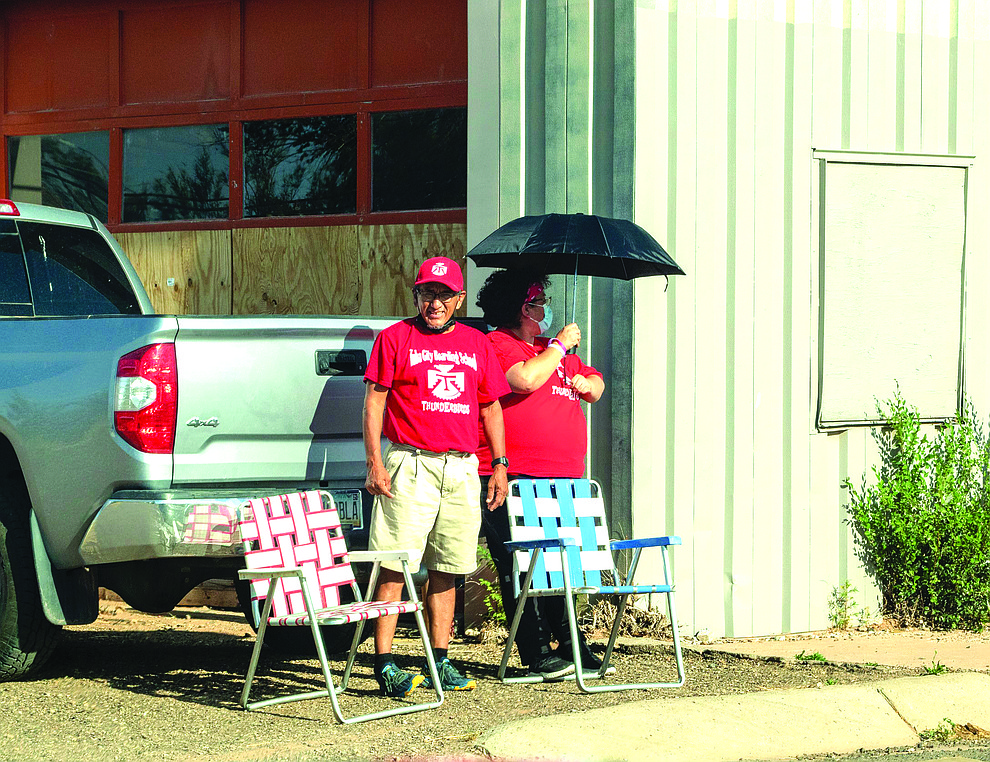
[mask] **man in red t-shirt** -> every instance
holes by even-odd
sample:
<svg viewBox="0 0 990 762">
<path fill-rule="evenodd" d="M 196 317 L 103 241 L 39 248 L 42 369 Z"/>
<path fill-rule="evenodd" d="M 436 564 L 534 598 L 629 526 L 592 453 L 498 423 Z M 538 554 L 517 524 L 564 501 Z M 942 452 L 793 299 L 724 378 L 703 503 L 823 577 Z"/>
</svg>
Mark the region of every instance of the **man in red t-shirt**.
<svg viewBox="0 0 990 762">
<path fill-rule="evenodd" d="M 464 302 L 463 276 L 457 262 L 438 256 L 423 262 L 413 288 L 419 315 L 388 327 L 375 340 L 365 377 L 366 387 L 363 428 L 367 467 L 366 489 L 375 496 L 369 543 L 369 550 L 414 550 L 421 554 L 411 565 L 414 572 L 424 564 L 430 579 L 425 603 L 430 615 L 430 635 L 443 690 L 471 690 L 477 683 L 462 676 L 446 657 L 455 605 L 454 575 L 471 573 L 475 569 L 480 520 L 477 503 L 480 486 L 477 455 L 480 421 L 491 448 L 493 473 L 485 495 L 492 509 L 504 502 L 507 486 L 503 422 L 499 398 L 510 391 L 491 344 L 481 332 L 454 321 L 453 314 Z M 432 686 L 426 669 L 414 676 L 396 666 L 391 651 L 397 616 L 379 618 L 375 636 L 376 657 L 375 674 L 385 695 L 406 696 L 420 683 Z M 404 584 L 400 564 L 382 564 L 375 600 L 399 600 Z M 382 432 L 391 443 L 383 458 L 381 444 Z"/>
<path fill-rule="evenodd" d="M 504 418 L 506 452 L 511 463 L 509 477 L 576 478 L 583 476 L 587 446 L 586 421 L 580 402 L 594 403 L 600 399 L 605 387 L 602 374 L 568 351 L 579 344 L 582 334 L 576 323 L 567 324 L 551 340 L 540 335 L 549 329 L 553 316 L 545 290 L 550 281 L 543 275 L 532 271 L 508 270 L 492 273 L 479 291 L 478 306 L 483 309 L 486 322 L 497 329 L 488 334 L 512 391 L 501 399 Z M 562 597 L 528 599 L 515 638 L 522 664 L 547 679 L 558 679 L 574 671 L 570 634 Z M 503 544 L 511 538 L 507 509 L 482 507 L 482 523 L 488 547 L 497 568 L 507 618 L 511 621 L 514 611 L 512 556 Z M 601 663 L 582 639 L 579 645 L 584 669 L 599 670 Z M 492 454 L 483 440 L 478 455 L 483 476 L 492 472 L 484 467 Z M 555 651 L 549 644 L 554 637 L 560 644 Z"/>
</svg>

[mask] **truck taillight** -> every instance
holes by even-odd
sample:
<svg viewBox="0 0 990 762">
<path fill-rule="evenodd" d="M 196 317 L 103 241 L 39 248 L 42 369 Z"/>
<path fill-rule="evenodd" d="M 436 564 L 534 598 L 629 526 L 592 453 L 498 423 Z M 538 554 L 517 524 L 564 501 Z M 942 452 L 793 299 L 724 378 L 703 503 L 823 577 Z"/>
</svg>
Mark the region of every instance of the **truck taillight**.
<svg viewBox="0 0 990 762">
<path fill-rule="evenodd" d="M 160 343 L 143 347 L 120 358 L 117 366 L 114 413 L 115 429 L 122 438 L 138 450 L 148 453 L 171 453 L 173 448 L 177 411 L 177 374 L 174 344 Z"/>
<path fill-rule="evenodd" d="M 19 211 L 16 206 L 12 201 L 5 199 L 0 199 L 0 216 L 19 216 Z"/>
</svg>

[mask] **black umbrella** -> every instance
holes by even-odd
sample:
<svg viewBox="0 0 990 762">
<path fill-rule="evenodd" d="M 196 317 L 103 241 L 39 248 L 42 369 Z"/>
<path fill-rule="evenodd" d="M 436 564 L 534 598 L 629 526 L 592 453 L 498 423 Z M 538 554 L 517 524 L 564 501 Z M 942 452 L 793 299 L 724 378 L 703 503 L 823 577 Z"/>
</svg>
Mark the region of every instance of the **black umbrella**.
<svg viewBox="0 0 990 762">
<path fill-rule="evenodd" d="M 606 277 L 627 280 L 641 276 L 683 274 L 684 272 L 651 235 L 636 224 L 627 220 L 578 214 L 552 214 L 522 217 L 505 224 L 489 235 L 467 254 L 478 266 L 508 269 L 525 268 L 549 274 L 555 273 Z"/>
<path fill-rule="evenodd" d="M 470 251 L 467 256 L 480 266 L 510 269 L 524 267 L 547 273 L 560 273 L 610 277 L 626 280 L 642 276 L 684 274 L 682 270 L 650 234 L 637 225 L 627 220 L 579 214 L 552 214 L 522 217 L 505 224 L 492 233 Z"/>
</svg>

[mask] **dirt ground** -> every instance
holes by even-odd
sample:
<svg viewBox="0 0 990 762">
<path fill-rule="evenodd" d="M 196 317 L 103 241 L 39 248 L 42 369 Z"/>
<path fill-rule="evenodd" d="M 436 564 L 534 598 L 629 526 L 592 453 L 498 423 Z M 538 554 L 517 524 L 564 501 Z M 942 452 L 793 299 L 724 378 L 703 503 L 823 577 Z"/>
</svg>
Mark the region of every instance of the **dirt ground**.
<svg viewBox="0 0 990 762">
<path fill-rule="evenodd" d="M 785 639 L 757 639 L 686 644 L 687 686 L 676 690 L 583 695 L 569 682 L 538 685 L 502 685 L 497 682 L 498 647 L 458 638 L 450 650 L 465 672 L 480 679 L 477 691 L 450 694 L 440 709 L 352 726 L 338 725 L 326 700 L 303 701 L 247 714 L 236 705 L 254 638 L 239 612 L 201 608 L 181 609 L 167 615 L 143 615 L 118 602 L 102 602 L 100 619 L 90 626 L 67 628 L 57 654 L 39 677 L 29 681 L 0 684 L 0 760 L 200 760 L 243 762 L 254 760 L 409 760 L 478 758 L 474 740 L 488 728 L 522 717 L 555 715 L 642 699 L 739 693 L 783 687 L 797 688 L 875 680 L 920 673 L 939 661 L 948 669 L 988 669 L 956 660 L 950 653 L 980 653 L 984 665 L 990 649 L 990 636 L 882 631 L 835 636 L 819 633 Z M 670 644 L 656 643 L 639 648 L 623 647 L 614 659 L 620 679 L 640 681 L 674 674 Z M 286 685 L 319 685 L 319 669 L 315 659 L 282 659 L 270 653 L 263 658 L 256 686 L 259 695 L 268 695 Z M 394 701 L 380 697 L 371 674 L 371 643 L 364 643 L 343 711 L 359 713 Z M 418 641 L 400 638 L 396 648 L 400 663 L 416 669 L 421 663 Z M 850 648 L 859 642 L 873 649 L 854 665 Z M 832 661 L 793 658 L 801 652 L 821 654 Z M 900 659 L 885 657 L 900 650 Z"/>
<path fill-rule="evenodd" d="M 747 654 L 765 657 L 792 657 L 802 652 L 807 656 L 818 652 L 829 661 L 914 667 L 924 672 L 943 668 L 990 672 L 990 633 L 978 634 L 965 631 L 932 631 L 920 629 L 897 629 L 885 623 L 868 629 L 844 631 L 829 631 L 756 638 L 723 639 L 710 644 L 709 648 L 739 654 Z"/>
</svg>

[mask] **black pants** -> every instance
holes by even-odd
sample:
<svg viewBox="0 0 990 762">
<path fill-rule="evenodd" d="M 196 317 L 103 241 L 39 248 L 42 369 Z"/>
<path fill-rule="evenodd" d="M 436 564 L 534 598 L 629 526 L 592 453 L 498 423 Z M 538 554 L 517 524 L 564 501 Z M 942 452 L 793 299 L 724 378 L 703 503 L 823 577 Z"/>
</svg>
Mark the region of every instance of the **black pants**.
<svg viewBox="0 0 990 762">
<path fill-rule="evenodd" d="M 541 598 L 530 598 L 526 601 L 515 639 L 522 663 L 528 667 L 532 666 L 542 657 L 552 652 L 550 644 L 553 637 L 559 642 L 558 652 L 569 661 L 571 660 L 571 639 L 563 595 Z M 507 620 L 506 627 L 510 627 L 516 608 L 512 579 L 513 569 L 512 553 L 504 546 L 511 539 L 507 509 L 504 503 L 492 512 L 485 507 L 489 476 L 481 476 L 481 497 L 482 529 L 497 570 L 502 598 Z M 586 647 L 582 633 L 577 631 L 582 649 Z M 513 475 L 508 478 L 527 478 L 519 475 Z"/>
</svg>

